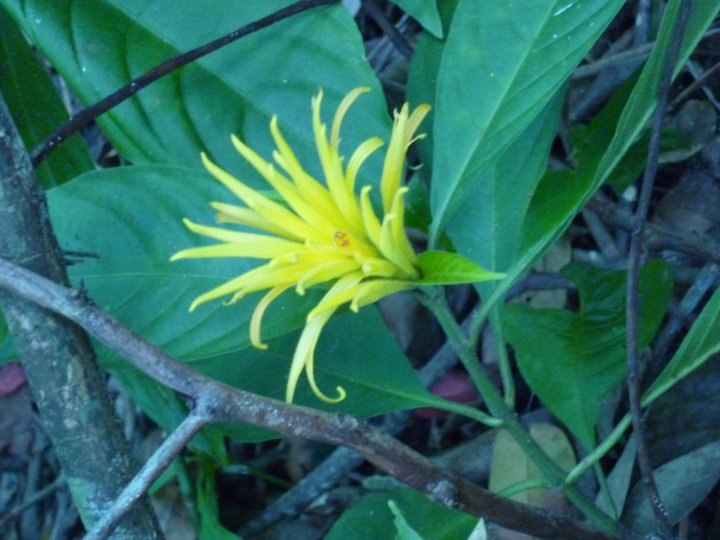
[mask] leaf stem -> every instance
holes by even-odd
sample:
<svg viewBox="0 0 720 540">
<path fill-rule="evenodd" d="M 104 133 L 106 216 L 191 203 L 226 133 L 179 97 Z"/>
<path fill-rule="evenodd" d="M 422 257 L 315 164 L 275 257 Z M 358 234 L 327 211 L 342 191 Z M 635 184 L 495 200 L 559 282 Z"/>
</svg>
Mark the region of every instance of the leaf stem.
<svg viewBox="0 0 720 540">
<path fill-rule="evenodd" d="M 595 448 L 582 460 L 575 467 L 567 476 L 565 480 L 565 484 L 573 484 L 591 467 L 596 463 L 616 444 L 626 431 L 631 424 L 630 415 L 626 414 L 609 435 L 602 443 Z"/>
<path fill-rule="evenodd" d="M 426 289 L 418 295 L 421 302 L 433 312 L 477 388 L 491 414 L 502 421 L 504 427 L 538 468 L 550 486 L 560 490 L 575 506 L 597 526 L 607 531 L 616 533 L 618 529 L 617 523 L 599 509 L 573 486 L 565 482 L 566 474 L 542 449 L 530 436 L 513 411 L 509 408 L 483 368 L 473 349 L 469 344 L 446 301 L 444 294 L 438 288 L 433 291 Z"/>
<path fill-rule="evenodd" d="M 508 356 L 501 324 L 500 319 L 498 306 L 496 305 L 490 314 L 490 322 L 496 347 L 504 398 L 505 402 L 510 409 L 514 410 L 515 404 L 515 388 L 510 361 Z"/>
</svg>

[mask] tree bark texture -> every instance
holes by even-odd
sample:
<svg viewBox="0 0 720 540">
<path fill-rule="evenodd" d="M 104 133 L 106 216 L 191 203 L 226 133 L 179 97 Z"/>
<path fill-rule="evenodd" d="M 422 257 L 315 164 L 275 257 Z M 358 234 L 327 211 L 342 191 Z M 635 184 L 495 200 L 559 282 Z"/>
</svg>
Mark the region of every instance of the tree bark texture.
<svg viewBox="0 0 720 540">
<path fill-rule="evenodd" d="M 74 323 L 12 294 L 0 290 L 0 307 L 4 312 L 16 351 L 24 368 L 47 433 L 51 440 L 73 497 L 85 526 L 89 528 L 99 519 L 131 478 L 136 466 L 130 456 L 129 447 L 123 436 L 100 372 L 87 334 Z M 0 255 L 63 285 L 68 284 L 62 255 L 50 223 L 45 194 L 37 183 L 29 158 L 4 101 L 0 95 Z M 134 509 L 112 538 L 121 539 L 154 539 L 163 537 L 147 498 Z"/>
</svg>

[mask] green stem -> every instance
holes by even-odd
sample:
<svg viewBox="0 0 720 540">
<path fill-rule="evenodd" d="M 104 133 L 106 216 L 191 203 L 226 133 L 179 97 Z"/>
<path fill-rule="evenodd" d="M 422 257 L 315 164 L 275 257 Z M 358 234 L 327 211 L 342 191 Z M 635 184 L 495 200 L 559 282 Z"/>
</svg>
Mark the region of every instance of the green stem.
<svg viewBox="0 0 720 540">
<path fill-rule="evenodd" d="M 514 495 L 533 489 L 541 489 L 550 487 L 545 479 L 543 478 L 534 477 L 511 485 L 498 492 L 498 495 L 505 497 L 511 497 Z"/>
<path fill-rule="evenodd" d="M 420 301 L 433 312 L 477 388 L 491 414 L 503 422 L 503 426 L 520 446 L 551 486 L 558 489 L 586 516 L 597 526 L 609 532 L 618 533 L 617 523 L 599 509 L 573 486 L 565 482 L 566 474 L 543 450 L 530 436 L 513 411 L 509 408 L 481 365 L 474 351 L 469 345 L 447 303 L 443 294 L 436 292 L 431 295 L 426 292 L 419 295 Z"/>
<path fill-rule="evenodd" d="M 590 468 L 596 463 L 615 445 L 625 432 L 631 423 L 630 415 L 626 414 L 607 438 L 583 459 L 567 476 L 565 480 L 565 484 L 572 484 Z"/>
<path fill-rule="evenodd" d="M 434 401 L 431 406 L 437 409 L 464 416 L 492 428 L 502 427 L 502 422 L 501 420 L 470 406 L 440 398 L 437 402 Z"/>
<path fill-rule="evenodd" d="M 490 321 L 497 352 L 498 354 L 498 361 L 503 389 L 504 400 L 507 406 L 513 411 L 515 407 L 515 386 L 510 363 L 505 344 L 504 335 L 497 305 L 490 313 Z"/>
</svg>

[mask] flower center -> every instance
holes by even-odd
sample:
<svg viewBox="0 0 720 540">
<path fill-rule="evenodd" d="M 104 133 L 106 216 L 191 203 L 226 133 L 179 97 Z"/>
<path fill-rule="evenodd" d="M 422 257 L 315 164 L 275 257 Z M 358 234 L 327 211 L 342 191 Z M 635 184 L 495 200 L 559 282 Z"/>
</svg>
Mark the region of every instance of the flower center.
<svg viewBox="0 0 720 540">
<path fill-rule="evenodd" d="M 344 231 L 339 230 L 334 233 L 333 239 L 335 243 L 340 247 L 347 247 L 350 243 L 350 241 L 348 233 Z"/>
</svg>

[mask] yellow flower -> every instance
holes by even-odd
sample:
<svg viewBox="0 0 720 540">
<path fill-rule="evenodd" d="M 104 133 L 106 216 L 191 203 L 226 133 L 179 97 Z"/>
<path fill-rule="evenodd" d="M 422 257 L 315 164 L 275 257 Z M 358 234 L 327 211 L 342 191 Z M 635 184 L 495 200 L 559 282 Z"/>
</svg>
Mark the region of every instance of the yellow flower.
<svg viewBox="0 0 720 540">
<path fill-rule="evenodd" d="M 280 203 L 252 189 L 210 161 L 203 152 L 202 161 L 211 174 L 241 200 L 244 206 L 215 202 L 209 204 L 218 211 L 217 221 L 239 224 L 257 229 L 258 234 L 196 224 L 185 218 L 184 223 L 193 232 L 218 240 L 219 244 L 182 250 L 171 258 L 245 257 L 264 259 L 269 261 L 197 297 L 190 307 L 190 312 L 204 302 L 231 294 L 230 305 L 252 291 L 270 289 L 255 308 L 250 325 L 250 339 L 255 348 L 266 349 L 260 338 L 261 319 L 269 304 L 291 286 L 301 295 L 311 286 L 323 283 L 333 283 L 324 296 L 309 314 L 291 364 L 285 401 L 292 402 L 300 375 L 305 371 L 311 388 L 317 397 L 329 403 L 340 402 L 347 395 L 343 387 L 337 387 L 338 397 L 329 397 L 320 390 L 314 378 L 314 351 L 323 327 L 341 305 L 348 303 L 353 311 L 393 293 L 411 288 L 420 275 L 416 257 L 404 229 L 404 195 L 408 189 L 401 186 L 406 152 L 420 123 L 431 107 L 422 104 L 410 114 L 408 103 L 394 113 L 394 124 L 384 162 L 381 181 L 382 219 L 377 216 L 370 202 L 370 186 L 362 186 L 358 195 L 355 183 L 361 164 L 384 143 L 377 136 L 364 141 L 355 151 L 345 166 L 339 148 L 341 122 L 351 104 L 370 88 L 357 88 L 346 96 L 337 109 L 328 138 L 327 127 L 320 119 L 322 91 L 312 100 L 314 137 L 326 184 L 322 184 L 305 171 L 282 135 L 276 116 L 271 119 L 270 130 L 276 146 L 273 156 L 276 166 L 266 161 L 235 136 L 231 137 L 233 145 L 242 156 L 284 200 Z"/>
</svg>

